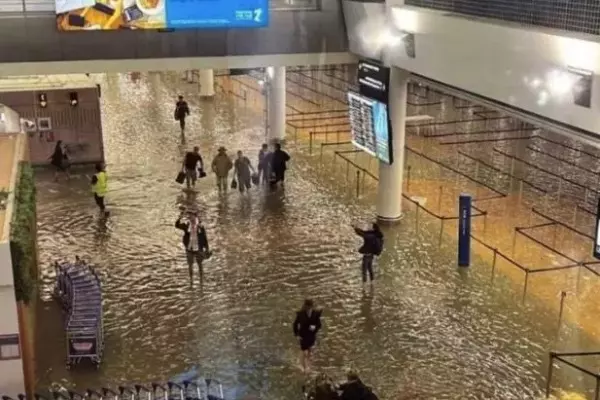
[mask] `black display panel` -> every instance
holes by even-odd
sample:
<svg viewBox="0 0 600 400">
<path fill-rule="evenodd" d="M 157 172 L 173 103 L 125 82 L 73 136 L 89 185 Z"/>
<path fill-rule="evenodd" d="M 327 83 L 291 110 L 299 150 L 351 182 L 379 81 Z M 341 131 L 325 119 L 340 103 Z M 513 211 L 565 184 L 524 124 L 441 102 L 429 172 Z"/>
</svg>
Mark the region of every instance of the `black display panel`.
<svg viewBox="0 0 600 400">
<path fill-rule="evenodd" d="M 390 68 L 384 66 L 378 63 L 366 60 L 361 60 L 358 64 L 358 68 L 357 75 L 358 77 L 359 93 L 363 96 L 376 100 L 385 104 L 388 105 L 389 92 Z"/>
<path fill-rule="evenodd" d="M 352 92 L 348 92 L 348 97 L 350 126 L 351 128 L 352 142 L 355 146 L 376 157 L 381 161 L 388 164 L 393 163 L 391 133 L 387 104 Z"/>
</svg>

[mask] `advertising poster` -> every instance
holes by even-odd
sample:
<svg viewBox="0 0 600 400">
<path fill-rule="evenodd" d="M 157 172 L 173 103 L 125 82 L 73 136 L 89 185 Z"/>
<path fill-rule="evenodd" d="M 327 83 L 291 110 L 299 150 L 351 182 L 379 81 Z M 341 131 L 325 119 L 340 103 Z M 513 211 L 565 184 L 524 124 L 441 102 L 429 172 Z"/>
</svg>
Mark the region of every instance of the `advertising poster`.
<svg viewBox="0 0 600 400">
<path fill-rule="evenodd" d="M 136 29 L 193 29 L 216 28 L 256 28 L 268 26 L 269 14 L 268 0 L 55 0 L 55 6 L 58 29 L 64 31 Z"/>
<path fill-rule="evenodd" d="M 377 158 L 383 162 L 389 164 L 392 162 L 391 156 L 388 113 L 387 106 L 380 102 L 375 101 L 372 105 L 376 146 Z"/>
</svg>

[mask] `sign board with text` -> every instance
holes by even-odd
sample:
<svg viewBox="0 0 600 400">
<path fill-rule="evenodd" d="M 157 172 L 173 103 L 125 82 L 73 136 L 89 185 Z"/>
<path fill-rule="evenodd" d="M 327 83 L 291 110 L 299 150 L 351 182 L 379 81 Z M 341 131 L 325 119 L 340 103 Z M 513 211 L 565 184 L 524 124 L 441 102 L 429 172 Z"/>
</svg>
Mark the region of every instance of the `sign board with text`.
<svg viewBox="0 0 600 400">
<path fill-rule="evenodd" d="M 55 0 L 55 8 L 58 28 L 63 31 L 82 30 L 150 29 L 193 29 L 216 28 L 258 28 L 268 26 L 269 20 L 269 0 L 264 0 Z"/>
<path fill-rule="evenodd" d="M 390 68 L 384 66 L 378 63 L 365 60 L 361 60 L 358 64 L 357 74 L 359 89 L 359 93 L 364 96 L 374 99 L 387 105 L 388 104 L 389 92 Z"/>
<path fill-rule="evenodd" d="M 381 161 L 390 165 L 393 161 L 392 154 L 390 128 L 387 105 L 376 100 L 352 92 L 348 92 L 349 117 L 353 144 L 362 150 L 376 157 Z"/>
</svg>

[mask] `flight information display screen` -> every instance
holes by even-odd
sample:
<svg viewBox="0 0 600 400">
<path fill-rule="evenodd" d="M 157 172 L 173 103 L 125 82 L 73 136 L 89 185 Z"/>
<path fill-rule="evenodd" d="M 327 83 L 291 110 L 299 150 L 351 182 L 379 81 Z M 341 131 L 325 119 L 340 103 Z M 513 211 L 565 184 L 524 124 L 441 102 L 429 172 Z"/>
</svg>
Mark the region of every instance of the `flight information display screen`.
<svg viewBox="0 0 600 400">
<path fill-rule="evenodd" d="M 352 142 L 355 146 L 368 153 L 376 157 L 381 161 L 388 164 L 392 163 L 391 139 L 387 105 L 378 101 L 350 91 L 348 95 L 350 128 L 351 127 Z"/>
<path fill-rule="evenodd" d="M 55 7 L 58 29 L 63 31 L 84 30 L 148 29 L 249 28 L 256 28 L 268 26 L 269 18 L 269 0 L 263 0 L 55 0 Z"/>
</svg>

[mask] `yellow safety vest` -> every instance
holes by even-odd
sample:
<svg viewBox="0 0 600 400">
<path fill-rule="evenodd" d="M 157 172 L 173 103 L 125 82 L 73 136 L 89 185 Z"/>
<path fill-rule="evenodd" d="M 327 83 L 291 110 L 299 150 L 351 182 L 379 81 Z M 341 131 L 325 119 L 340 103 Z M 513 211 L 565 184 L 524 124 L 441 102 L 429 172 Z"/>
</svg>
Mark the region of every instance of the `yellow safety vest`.
<svg viewBox="0 0 600 400">
<path fill-rule="evenodd" d="M 107 176 L 105 172 L 100 172 L 96 174 L 95 175 L 97 179 L 97 180 L 96 184 L 92 185 L 92 190 L 96 195 L 101 197 L 105 196 L 105 195 L 107 191 Z"/>
</svg>

